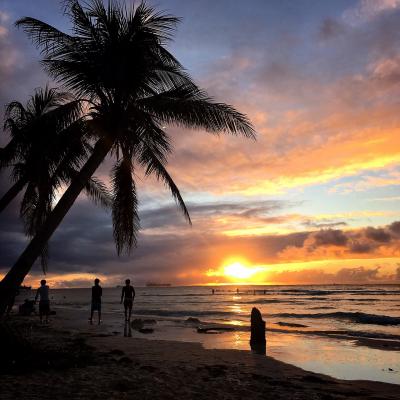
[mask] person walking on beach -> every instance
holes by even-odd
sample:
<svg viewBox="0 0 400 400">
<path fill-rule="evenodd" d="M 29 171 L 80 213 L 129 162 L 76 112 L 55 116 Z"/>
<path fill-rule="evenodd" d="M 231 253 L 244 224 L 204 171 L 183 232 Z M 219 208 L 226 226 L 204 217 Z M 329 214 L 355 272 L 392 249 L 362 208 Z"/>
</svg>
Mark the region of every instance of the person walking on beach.
<svg viewBox="0 0 400 400">
<path fill-rule="evenodd" d="M 41 280 L 40 283 L 41 285 L 37 290 L 35 298 L 35 304 L 39 296 L 40 298 L 39 305 L 39 309 L 40 323 L 43 323 L 43 315 L 45 318 L 45 323 L 48 324 L 48 317 L 50 313 L 49 289 L 49 288 L 48 284 L 47 286 L 46 284 L 46 280 Z"/>
<path fill-rule="evenodd" d="M 100 326 L 101 320 L 101 305 L 102 289 L 100 285 L 99 284 L 100 280 L 96 278 L 94 281 L 94 285 L 92 288 L 92 292 L 91 311 L 91 315 L 89 320 L 91 325 L 93 323 L 93 319 L 94 311 L 98 311 L 98 323 Z"/>
<path fill-rule="evenodd" d="M 130 285 L 130 280 L 126 279 L 125 283 L 127 284 L 122 288 L 121 299 L 121 304 L 124 303 L 125 315 L 125 320 L 126 322 L 130 320 L 131 316 L 132 308 L 135 295 L 135 291 L 133 287 L 133 286 Z"/>
</svg>

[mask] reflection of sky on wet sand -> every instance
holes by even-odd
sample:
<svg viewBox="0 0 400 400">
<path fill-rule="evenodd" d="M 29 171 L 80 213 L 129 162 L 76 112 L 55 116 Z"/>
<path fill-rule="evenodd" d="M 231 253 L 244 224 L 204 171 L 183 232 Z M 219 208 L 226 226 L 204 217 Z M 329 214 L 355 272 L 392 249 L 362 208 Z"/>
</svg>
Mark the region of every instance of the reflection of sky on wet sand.
<svg viewBox="0 0 400 400">
<path fill-rule="evenodd" d="M 356 346 L 351 341 L 312 337 L 297 335 L 267 332 L 267 355 L 310 371 L 324 374 L 341 379 L 354 380 L 372 380 L 400 384 L 400 352 L 374 349 L 363 346 Z M 189 342 L 200 342 L 206 349 L 226 349 L 249 350 L 250 331 L 237 331 L 212 334 L 198 334 L 195 328 L 184 326 L 178 327 L 170 321 L 159 321 L 154 333 L 150 336 L 146 336 L 147 339 L 166 340 L 175 340 Z M 131 336 L 143 338 L 143 334 L 133 331 Z"/>
<path fill-rule="evenodd" d="M 349 341 L 307 337 L 295 335 L 273 334 L 267 334 L 267 355 L 271 356 L 282 361 L 290 363 L 310 371 L 326 374 L 337 378 L 350 380 L 359 379 L 382 381 L 391 383 L 400 384 L 400 351 L 384 351 L 361 346 L 356 346 Z M 232 348 L 243 350 L 249 350 L 249 332 L 230 332 L 209 338 L 205 338 L 201 340 L 205 348 Z M 395 370 L 390 372 L 389 368 Z"/>
</svg>

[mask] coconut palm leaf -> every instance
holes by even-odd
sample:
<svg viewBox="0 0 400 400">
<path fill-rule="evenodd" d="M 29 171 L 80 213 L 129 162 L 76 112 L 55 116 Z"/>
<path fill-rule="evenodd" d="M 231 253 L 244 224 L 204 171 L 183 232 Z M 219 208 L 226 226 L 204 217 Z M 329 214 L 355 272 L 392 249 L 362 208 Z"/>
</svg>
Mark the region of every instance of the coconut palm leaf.
<svg viewBox="0 0 400 400">
<path fill-rule="evenodd" d="M 113 195 L 114 195 L 112 208 L 113 230 L 114 238 L 118 254 L 120 254 L 125 250 L 129 253 L 132 246 L 137 244 L 136 235 L 140 227 L 138 213 L 138 203 L 135 183 L 132 178 L 133 166 L 130 159 L 124 157 L 113 167 L 112 176 Z"/>
</svg>

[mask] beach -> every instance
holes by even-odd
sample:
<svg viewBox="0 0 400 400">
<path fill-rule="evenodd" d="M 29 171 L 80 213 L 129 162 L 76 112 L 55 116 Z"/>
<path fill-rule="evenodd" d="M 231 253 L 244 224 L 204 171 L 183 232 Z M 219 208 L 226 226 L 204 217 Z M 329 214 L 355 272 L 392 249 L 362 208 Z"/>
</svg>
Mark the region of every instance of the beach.
<svg viewBox="0 0 400 400">
<path fill-rule="evenodd" d="M 23 317 L 13 316 L 9 321 L 10 329 L 23 335 L 34 350 L 34 356 L 11 362 L 9 368 L 1 374 L 1 399 L 119 399 L 129 398 L 154 399 L 263 399 L 267 398 L 282 399 L 397 399 L 399 385 L 369 381 L 352 381 L 335 379 L 325 375 L 309 372 L 273 358 L 242 350 L 205 349 L 201 344 L 166 340 L 150 340 L 143 338 L 124 336 L 123 330 L 110 332 L 107 325 L 82 325 L 83 312 L 58 310 L 48 326 L 39 324 L 37 317 Z"/>
<path fill-rule="evenodd" d="M 267 354 L 276 359 L 312 372 L 321 373 L 340 379 L 369 380 L 400 384 L 400 337 L 399 333 L 400 319 L 400 291 L 397 285 L 320 285 L 316 286 L 231 286 L 217 287 L 213 295 L 211 288 L 198 286 L 184 287 L 137 287 L 132 319 L 154 322 L 143 326 L 152 330 L 150 334 L 144 334 L 135 329 L 131 330 L 132 337 L 140 339 L 177 341 L 201 344 L 206 349 L 249 350 L 250 330 L 250 315 L 252 307 L 258 307 L 266 323 Z M 60 324 L 60 329 L 68 329 L 78 333 L 87 328 L 90 311 L 90 289 L 51 289 L 51 304 L 57 315 L 52 323 Z M 102 303 L 103 324 L 99 327 L 89 327 L 105 334 L 124 333 L 123 310 L 120 304 L 121 288 L 104 288 Z M 223 327 L 223 331 L 206 334 L 197 332 L 198 327 L 210 328 L 214 326 Z M 26 298 L 34 298 L 34 291 L 19 294 L 16 304 L 20 304 Z"/>
</svg>

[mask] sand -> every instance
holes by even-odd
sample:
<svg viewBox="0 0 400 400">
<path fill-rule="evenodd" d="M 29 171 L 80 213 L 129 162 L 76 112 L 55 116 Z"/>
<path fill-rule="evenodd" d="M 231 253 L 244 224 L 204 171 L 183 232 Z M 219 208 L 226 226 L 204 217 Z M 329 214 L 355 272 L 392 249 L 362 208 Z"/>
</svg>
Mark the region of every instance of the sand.
<svg viewBox="0 0 400 400">
<path fill-rule="evenodd" d="M 400 386 L 370 381 L 343 381 L 319 374 L 308 372 L 294 366 L 249 351 L 229 350 L 206 350 L 199 344 L 125 337 L 117 332 L 113 333 L 101 326 L 77 323 L 67 312 L 62 319 L 59 315 L 49 326 L 40 326 L 36 318 L 12 318 L 9 324 L 12 330 L 26 336 L 28 345 L 34 349 L 34 355 L 12 362 L 0 375 L 0 398 L 5 400 L 12 399 L 144 399 L 344 399 L 399 399 Z"/>
</svg>

